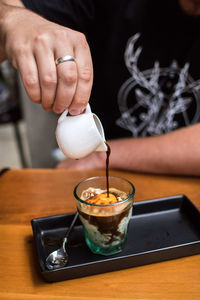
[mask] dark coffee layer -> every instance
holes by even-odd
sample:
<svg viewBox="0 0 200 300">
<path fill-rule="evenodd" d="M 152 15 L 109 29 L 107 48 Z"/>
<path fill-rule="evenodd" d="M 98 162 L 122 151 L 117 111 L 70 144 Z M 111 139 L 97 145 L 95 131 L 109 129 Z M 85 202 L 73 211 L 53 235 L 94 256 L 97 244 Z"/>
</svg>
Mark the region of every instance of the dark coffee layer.
<svg viewBox="0 0 200 300">
<path fill-rule="evenodd" d="M 130 208 L 130 206 L 127 207 L 127 208 L 122 211 L 122 212 L 115 215 L 107 216 L 98 216 L 90 215 L 86 213 L 79 210 L 79 212 L 80 216 L 87 220 L 89 224 L 93 225 L 93 226 L 97 227 L 98 231 L 102 234 L 109 234 L 111 237 L 108 243 L 108 244 L 112 243 L 115 239 L 115 237 L 119 237 L 123 240 L 124 236 L 125 238 L 125 233 L 121 233 L 119 230 L 119 225 L 123 218 L 128 217 Z"/>
</svg>

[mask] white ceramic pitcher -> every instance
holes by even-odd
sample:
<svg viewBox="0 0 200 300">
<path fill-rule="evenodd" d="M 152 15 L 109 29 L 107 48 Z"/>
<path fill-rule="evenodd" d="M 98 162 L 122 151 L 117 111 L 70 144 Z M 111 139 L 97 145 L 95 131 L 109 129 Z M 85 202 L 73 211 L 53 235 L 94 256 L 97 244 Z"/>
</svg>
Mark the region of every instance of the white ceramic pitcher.
<svg viewBox="0 0 200 300">
<path fill-rule="evenodd" d="M 107 147 L 105 143 L 105 139 L 104 130 L 102 125 L 98 117 L 93 113 L 91 111 L 90 105 L 88 104 L 84 113 L 74 116 L 68 115 L 68 109 L 65 110 L 59 118 L 56 130 L 56 137 L 58 145 L 61 150 L 68 158 L 77 159 L 84 157 L 95 151 L 107 151 Z"/>
</svg>

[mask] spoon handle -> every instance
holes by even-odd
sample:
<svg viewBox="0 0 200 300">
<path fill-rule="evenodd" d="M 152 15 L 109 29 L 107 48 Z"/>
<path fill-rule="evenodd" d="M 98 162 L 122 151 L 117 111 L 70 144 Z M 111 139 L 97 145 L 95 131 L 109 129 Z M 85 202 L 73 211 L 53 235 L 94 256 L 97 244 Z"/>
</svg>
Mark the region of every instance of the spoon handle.
<svg viewBox="0 0 200 300">
<path fill-rule="evenodd" d="M 67 241 L 69 235 L 71 231 L 71 230 L 73 227 L 77 219 L 78 215 L 78 211 L 77 211 L 72 221 L 72 223 L 71 223 L 69 228 L 64 239 L 63 240 L 63 247 L 64 249 L 65 244 Z"/>
</svg>

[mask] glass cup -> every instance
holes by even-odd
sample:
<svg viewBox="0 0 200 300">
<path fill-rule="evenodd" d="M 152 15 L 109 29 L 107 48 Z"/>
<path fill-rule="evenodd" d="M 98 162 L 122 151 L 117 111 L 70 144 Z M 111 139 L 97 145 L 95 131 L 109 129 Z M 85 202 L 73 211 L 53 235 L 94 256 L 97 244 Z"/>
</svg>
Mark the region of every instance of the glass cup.
<svg viewBox="0 0 200 300">
<path fill-rule="evenodd" d="M 135 190 L 133 184 L 125 179 L 118 177 L 109 177 L 109 197 L 107 197 L 106 180 L 106 176 L 95 177 L 89 178 L 81 182 L 75 187 L 74 192 L 80 219 L 83 225 L 86 243 L 93 253 L 105 255 L 111 255 L 122 251 L 127 235 L 129 221 L 132 215 L 132 209 Z M 102 197 L 96 196 L 96 194 L 101 194 Z"/>
</svg>

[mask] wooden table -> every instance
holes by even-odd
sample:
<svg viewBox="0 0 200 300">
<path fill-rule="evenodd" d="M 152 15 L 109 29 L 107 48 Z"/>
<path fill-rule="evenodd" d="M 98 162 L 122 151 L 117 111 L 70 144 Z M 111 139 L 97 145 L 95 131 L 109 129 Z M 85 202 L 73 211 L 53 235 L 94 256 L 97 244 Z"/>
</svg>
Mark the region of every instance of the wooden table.
<svg viewBox="0 0 200 300">
<path fill-rule="evenodd" d="M 41 217 L 75 211 L 75 202 L 72 195 L 73 187 L 81 180 L 87 177 L 97 175 L 104 175 L 104 171 L 33 170 L 26 169 L 22 170 L 10 170 L 0 177 L 0 263 L 0 299 L 69 299 L 79 299 L 83 300 L 94 299 L 173 299 L 200 299 L 200 254 L 188 257 L 112 272 L 54 283 L 47 283 L 40 277 L 30 221 L 31 219 Z M 134 183 L 136 190 L 135 201 L 144 200 L 180 194 L 186 194 L 200 210 L 200 178 L 150 175 L 138 174 L 127 172 L 111 171 L 111 175 L 121 176 L 128 179 Z"/>
</svg>

